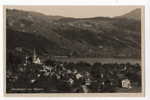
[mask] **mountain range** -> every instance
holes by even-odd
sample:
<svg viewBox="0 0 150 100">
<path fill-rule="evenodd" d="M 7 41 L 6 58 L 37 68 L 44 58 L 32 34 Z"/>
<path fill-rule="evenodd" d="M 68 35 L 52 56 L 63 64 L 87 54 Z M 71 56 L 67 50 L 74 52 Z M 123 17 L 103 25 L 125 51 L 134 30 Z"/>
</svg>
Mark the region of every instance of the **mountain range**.
<svg viewBox="0 0 150 100">
<path fill-rule="evenodd" d="M 13 9 L 6 9 L 6 44 L 7 50 L 15 50 L 15 48 L 23 48 L 24 51 L 32 52 L 35 48 L 39 53 L 41 55 L 62 56 L 81 57 L 112 57 L 119 58 L 117 57 L 136 58 L 140 58 L 141 56 L 141 13 L 140 9 L 137 9 L 121 16 L 113 17 L 114 18 L 106 17 L 101 17 L 101 16 L 90 18 L 75 18 L 59 16 L 55 16 L 45 15 L 41 13 L 25 11 Z"/>
</svg>

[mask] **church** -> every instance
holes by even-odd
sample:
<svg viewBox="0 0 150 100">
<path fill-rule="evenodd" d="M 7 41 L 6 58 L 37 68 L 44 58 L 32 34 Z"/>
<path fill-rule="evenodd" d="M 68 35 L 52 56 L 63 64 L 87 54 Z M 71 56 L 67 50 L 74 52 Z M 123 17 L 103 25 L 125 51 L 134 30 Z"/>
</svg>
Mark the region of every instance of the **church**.
<svg viewBox="0 0 150 100">
<path fill-rule="evenodd" d="M 31 56 L 26 56 L 25 59 L 24 66 L 28 65 L 29 64 L 33 64 L 31 63 L 36 64 L 42 64 L 40 59 L 37 55 L 35 50 L 34 48 L 33 55 Z"/>
<path fill-rule="evenodd" d="M 37 64 L 41 64 L 41 60 L 40 59 L 37 55 L 35 50 L 34 48 L 33 57 L 32 61 L 34 61 L 31 63 Z"/>
</svg>

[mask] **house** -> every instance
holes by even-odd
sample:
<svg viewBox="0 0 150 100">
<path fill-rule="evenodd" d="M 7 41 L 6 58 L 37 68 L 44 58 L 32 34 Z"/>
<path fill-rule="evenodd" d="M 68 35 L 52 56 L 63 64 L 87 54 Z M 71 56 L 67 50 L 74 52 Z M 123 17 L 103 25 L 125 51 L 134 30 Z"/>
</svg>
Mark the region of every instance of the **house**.
<svg viewBox="0 0 150 100">
<path fill-rule="evenodd" d="M 128 89 L 132 88 L 131 85 L 131 83 L 129 79 L 123 79 L 122 82 L 122 87 L 124 88 L 128 88 Z"/>
</svg>

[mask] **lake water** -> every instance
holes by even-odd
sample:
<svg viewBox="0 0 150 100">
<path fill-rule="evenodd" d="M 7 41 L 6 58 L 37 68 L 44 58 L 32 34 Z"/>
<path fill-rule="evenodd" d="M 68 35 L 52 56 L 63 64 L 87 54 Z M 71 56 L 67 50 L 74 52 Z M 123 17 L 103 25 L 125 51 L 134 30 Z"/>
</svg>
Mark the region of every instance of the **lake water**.
<svg viewBox="0 0 150 100">
<path fill-rule="evenodd" d="M 136 59 L 126 58 L 62 58 L 64 59 L 60 58 L 57 58 L 58 61 L 67 62 L 71 62 L 75 63 L 82 62 L 86 62 L 92 64 L 98 62 L 105 64 L 103 63 L 128 63 L 135 64 L 136 63 L 141 64 L 141 63 L 140 59 Z"/>
</svg>

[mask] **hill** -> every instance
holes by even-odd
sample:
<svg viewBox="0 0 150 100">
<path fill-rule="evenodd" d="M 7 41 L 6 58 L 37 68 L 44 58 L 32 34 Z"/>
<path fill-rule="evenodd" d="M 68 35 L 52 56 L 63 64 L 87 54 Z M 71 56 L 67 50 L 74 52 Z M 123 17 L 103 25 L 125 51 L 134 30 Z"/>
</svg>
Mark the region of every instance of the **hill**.
<svg viewBox="0 0 150 100">
<path fill-rule="evenodd" d="M 47 55 L 67 55 L 75 57 L 119 57 L 136 58 L 140 58 L 141 46 L 141 25 L 140 20 L 135 20 L 131 18 L 122 17 L 110 18 L 106 17 L 84 18 L 72 18 L 57 16 L 50 16 L 39 13 L 34 12 L 30 12 L 18 10 L 13 10 L 7 9 L 6 15 L 7 23 L 6 37 L 7 39 L 7 49 L 12 50 L 14 50 L 14 48 L 19 47 L 32 51 L 34 47 L 35 48 L 41 53 L 39 54 L 47 53 Z"/>
<path fill-rule="evenodd" d="M 125 14 L 122 16 L 120 17 L 128 18 L 128 19 L 141 20 L 141 9 L 136 9 L 132 11 L 126 14 Z"/>
</svg>

